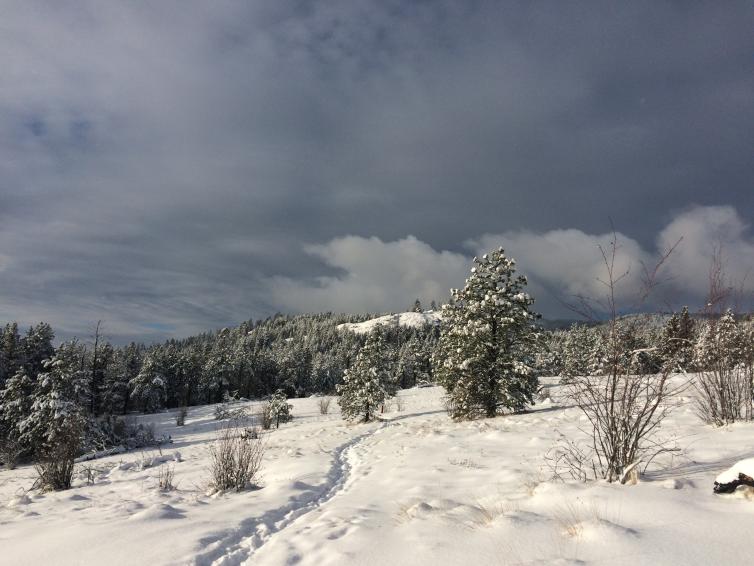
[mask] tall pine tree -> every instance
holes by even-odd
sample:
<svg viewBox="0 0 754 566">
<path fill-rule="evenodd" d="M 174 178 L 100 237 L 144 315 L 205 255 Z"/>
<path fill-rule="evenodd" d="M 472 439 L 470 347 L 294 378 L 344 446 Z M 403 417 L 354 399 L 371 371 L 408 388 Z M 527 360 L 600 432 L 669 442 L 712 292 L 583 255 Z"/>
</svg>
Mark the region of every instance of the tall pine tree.
<svg viewBox="0 0 754 566">
<path fill-rule="evenodd" d="M 452 290 L 452 301 L 442 309 L 442 335 L 438 346 L 436 374 L 448 393 L 450 415 L 457 420 L 483 416 L 493 417 L 503 410 L 520 411 L 533 402 L 538 383 L 534 368 L 534 357 L 539 336 L 534 325 L 537 315 L 530 310 L 533 300 L 524 290 L 527 283 L 525 276 L 515 276 L 515 261 L 505 256 L 503 248 L 476 259 L 463 290 Z"/>
</svg>

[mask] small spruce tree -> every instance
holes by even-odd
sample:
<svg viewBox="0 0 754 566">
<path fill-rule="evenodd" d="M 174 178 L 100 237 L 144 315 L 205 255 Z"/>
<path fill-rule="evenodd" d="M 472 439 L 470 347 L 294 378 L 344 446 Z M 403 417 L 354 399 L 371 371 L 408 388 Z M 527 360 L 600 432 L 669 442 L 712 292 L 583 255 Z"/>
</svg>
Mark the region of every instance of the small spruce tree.
<svg viewBox="0 0 754 566">
<path fill-rule="evenodd" d="M 264 409 L 266 414 L 265 416 L 270 424 L 274 422 L 276 427 L 279 428 L 280 423 L 284 423 L 290 421 L 292 418 L 291 412 L 293 405 L 288 403 L 286 395 L 282 390 L 279 390 L 272 395 Z"/>
<path fill-rule="evenodd" d="M 367 338 L 366 342 L 359 352 L 351 368 L 344 372 L 344 381 L 342 385 L 337 386 L 342 416 L 348 420 L 360 419 L 365 422 L 372 420 L 380 407 L 387 399 L 395 394 L 397 386 L 395 378 L 390 370 L 391 364 L 386 353 L 386 345 L 379 330 L 374 330 Z"/>
</svg>

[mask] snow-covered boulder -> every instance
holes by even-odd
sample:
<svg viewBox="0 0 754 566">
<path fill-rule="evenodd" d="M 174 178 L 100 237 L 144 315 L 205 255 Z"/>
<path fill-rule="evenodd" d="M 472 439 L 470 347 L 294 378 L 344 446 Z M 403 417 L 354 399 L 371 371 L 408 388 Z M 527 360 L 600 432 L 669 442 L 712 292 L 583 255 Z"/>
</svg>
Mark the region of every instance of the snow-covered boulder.
<svg viewBox="0 0 754 566">
<path fill-rule="evenodd" d="M 727 470 L 718 475 L 715 481 L 713 489 L 715 493 L 732 493 L 741 485 L 754 487 L 754 458 L 749 458 L 738 462 Z"/>
</svg>

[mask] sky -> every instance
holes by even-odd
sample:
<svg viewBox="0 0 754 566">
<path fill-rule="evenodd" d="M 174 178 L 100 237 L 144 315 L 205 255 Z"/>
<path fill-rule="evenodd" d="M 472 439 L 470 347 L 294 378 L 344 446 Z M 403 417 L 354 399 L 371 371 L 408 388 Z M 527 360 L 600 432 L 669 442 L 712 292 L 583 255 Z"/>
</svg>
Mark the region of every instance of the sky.
<svg viewBox="0 0 754 566">
<path fill-rule="evenodd" d="M 89 335 L 98 319 L 114 342 L 180 337 L 276 313 L 392 311 L 408 309 L 415 299 L 445 301 L 450 288 L 462 286 L 474 255 L 502 245 L 528 277 L 536 308 L 548 318 L 570 316 L 562 302 L 574 293 L 602 294 L 599 246 L 609 243 L 612 229 L 620 236 L 619 264 L 629 272 L 619 296 L 627 301 L 640 284 L 641 264 L 650 265 L 681 239 L 664 268 L 657 303 L 674 307 L 703 303 L 712 251 L 722 248 L 728 279 L 746 292 L 754 290 L 754 186 L 754 33 L 754 10 L 749 2 L 546 2 L 359 0 L 52 2 L 0 0 L 0 321 L 50 321 L 60 336 Z"/>
</svg>

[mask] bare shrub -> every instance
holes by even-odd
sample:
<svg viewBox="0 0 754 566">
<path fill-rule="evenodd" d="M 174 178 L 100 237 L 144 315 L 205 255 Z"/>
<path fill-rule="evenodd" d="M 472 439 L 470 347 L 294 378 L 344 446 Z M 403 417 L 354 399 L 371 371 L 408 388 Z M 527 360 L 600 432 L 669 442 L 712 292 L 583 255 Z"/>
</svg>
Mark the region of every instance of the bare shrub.
<svg viewBox="0 0 754 566">
<path fill-rule="evenodd" d="M 268 411 L 266 405 L 259 408 L 259 410 L 255 413 L 254 417 L 254 421 L 256 425 L 260 426 L 264 430 L 270 430 L 272 426 L 273 422 L 273 418 L 272 414 Z"/>
<path fill-rule="evenodd" d="M 395 396 L 393 402 L 394 400 L 394 405 L 396 413 L 397 412 L 403 412 L 403 411 L 405 407 L 405 402 L 403 398 L 399 396 Z"/>
<path fill-rule="evenodd" d="M 332 399 L 331 397 L 323 397 L 318 400 L 318 405 L 319 411 L 321 415 L 327 415 L 329 412 Z"/>
<path fill-rule="evenodd" d="M 754 417 L 754 409 L 752 405 L 754 389 L 754 331 L 750 321 L 742 322 L 737 319 L 734 308 L 739 301 L 733 286 L 725 274 L 722 248 L 717 247 L 714 251 L 709 272 L 709 287 L 704 313 L 707 320 L 700 332 L 694 348 L 694 364 L 701 371 L 695 383 L 697 394 L 697 412 L 705 422 L 719 426 L 732 423 L 741 419 L 750 420 Z"/>
<path fill-rule="evenodd" d="M 21 445 L 13 438 L 8 437 L 0 439 L 0 462 L 2 462 L 7 469 L 15 469 L 16 466 L 20 457 L 23 452 Z"/>
<path fill-rule="evenodd" d="M 184 426 L 186 418 L 188 414 L 188 407 L 182 405 L 177 411 L 175 417 L 177 427 L 178 426 Z"/>
<path fill-rule="evenodd" d="M 625 320 L 619 319 L 616 295 L 617 285 L 628 276 L 628 270 L 619 273 L 616 260 L 619 247 L 615 233 L 608 247 L 599 247 L 607 275 L 600 281 L 606 289 L 606 297 L 597 303 L 599 310 L 608 313 L 610 318 L 601 328 L 601 355 L 599 376 L 573 376 L 566 388 L 567 395 L 586 417 L 589 424 L 586 431 L 590 441 L 588 446 L 582 446 L 575 442 L 567 442 L 554 450 L 550 457 L 561 469 L 565 466 L 571 468 L 570 476 L 584 480 L 590 476 L 623 483 L 627 481 L 626 471 L 635 468 L 640 461 L 648 462 L 659 452 L 664 452 L 668 448 L 655 436 L 662 422 L 675 405 L 673 401 L 684 387 L 671 384 L 669 369 L 663 368 L 657 374 L 644 360 L 655 348 L 643 347 L 637 338 L 640 334 L 640 320 L 636 318 Z M 643 298 L 656 284 L 654 279 L 660 267 L 671 252 L 667 252 L 653 270 L 644 269 L 645 278 Z M 578 312 L 589 314 L 595 311 L 586 299 L 581 298 L 581 308 Z"/>
<path fill-rule="evenodd" d="M 44 491 L 70 489 L 74 471 L 76 452 L 75 448 L 63 442 L 62 444 L 48 450 L 41 456 L 35 467 L 38 476 L 33 487 L 38 488 Z"/>
<path fill-rule="evenodd" d="M 697 394 L 696 402 L 697 413 L 704 422 L 718 426 L 722 426 L 743 419 L 749 420 L 751 416 L 750 408 L 751 398 L 749 376 L 738 368 L 727 370 L 720 368 L 716 368 L 700 373 L 694 384 Z"/>
<path fill-rule="evenodd" d="M 88 485 L 92 485 L 95 483 L 96 479 L 99 474 L 99 471 L 94 465 L 86 463 L 88 464 L 81 464 L 80 467 L 79 476 L 83 476 L 87 484 Z"/>
<path fill-rule="evenodd" d="M 446 395 L 443 399 L 443 406 L 447 414 L 452 418 L 456 413 L 456 404 L 454 400 L 451 396 Z"/>
<path fill-rule="evenodd" d="M 210 447 L 210 460 L 211 482 L 215 489 L 222 491 L 233 489 L 239 491 L 249 487 L 257 486 L 259 472 L 261 467 L 266 445 L 264 436 L 258 433 L 251 434 L 247 428 L 236 427 L 229 423 L 223 426 L 218 430 L 216 439 Z"/>
<path fill-rule="evenodd" d="M 169 464 L 160 467 L 158 475 L 158 486 L 161 491 L 171 491 L 175 489 L 174 480 L 174 473 L 175 475 L 174 465 Z"/>
</svg>

